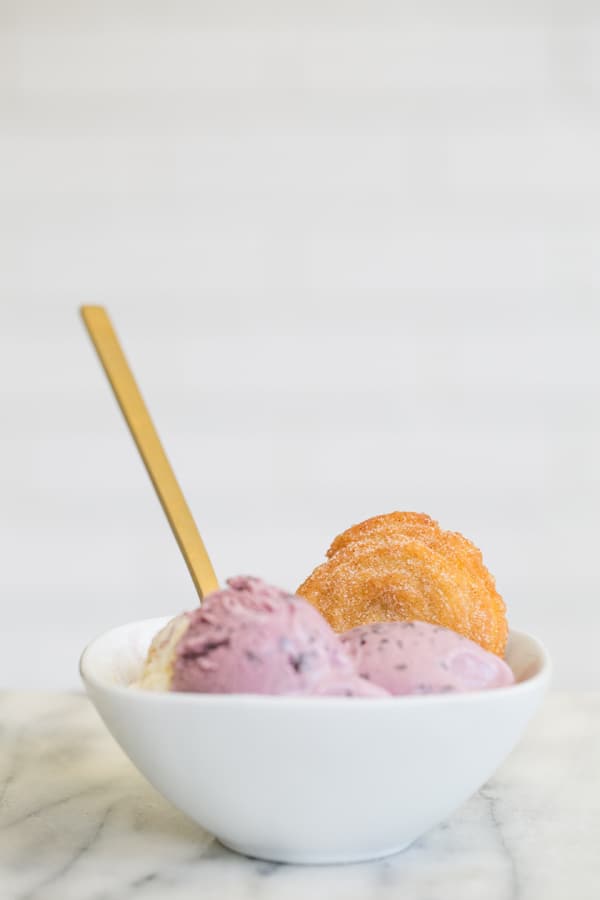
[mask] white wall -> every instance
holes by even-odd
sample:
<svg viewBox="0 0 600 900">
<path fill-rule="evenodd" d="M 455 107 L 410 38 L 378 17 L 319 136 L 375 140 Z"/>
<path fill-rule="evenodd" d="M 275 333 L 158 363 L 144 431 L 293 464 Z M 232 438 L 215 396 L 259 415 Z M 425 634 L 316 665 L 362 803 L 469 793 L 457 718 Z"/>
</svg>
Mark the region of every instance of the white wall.
<svg viewBox="0 0 600 900">
<path fill-rule="evenodd" d="M 319 560 L 334 534 L 362 517 L 398 508 L 424 510 L 478 542 L 508 602 L 512 623 L 544 636 L 556 658 L 556 686 L 600 686 L 598 534 L 599 468 L 600 8 L 594 2 L 392 3 L 121 3 L 0 2 L 0 576 L 0 685 L 75 687 L 80 647 L 100 630 L 133 618 L 175 612 L 194 603 L 193 588 L 75 312 L 81 302 L 103 303 L 110 309 L 221 577 L 246 570 L 294 588 Z"/>
</svg>

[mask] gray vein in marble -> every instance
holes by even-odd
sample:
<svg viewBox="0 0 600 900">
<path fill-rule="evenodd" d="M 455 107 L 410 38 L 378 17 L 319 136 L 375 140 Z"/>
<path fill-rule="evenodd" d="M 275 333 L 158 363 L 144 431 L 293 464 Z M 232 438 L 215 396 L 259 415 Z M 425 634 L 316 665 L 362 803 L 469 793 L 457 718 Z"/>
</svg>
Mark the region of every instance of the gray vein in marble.
<svg viewBox="0 0 600 900">
<path fill-rule="evenodd" d="M 74 801 L 105 791 L 110 783 L 106 783 L 78 791 L 65 797 L 60 797 L 55 801 L 48 803 L 42 804 L 27 812 L 20 816 L 2 823 L 1 828 L 5 830 L 22 825 L 26 821 L 42 814 L 46 815 L 53 810 Z"/>
<path fill-rule="evenodd" d="M 84 697 L 76 695 L 0 694 L 0 785 L 0 900 L 158 900 L 196 900 L 251 900 L 330 900 L 532 900 L 597 899 L 600 880 L 600 777 L 600 694 L 552 695 L 530 728 L 524 740 L 489 783 L 447 822 L 431 830 L 403 853 L 378 862 L 336 867 L 294 867 L 247 859 L 230 852 L 160 797 L 131 766 Z"/>
<path fill-rule="evenodd" d="M 504 833 L 502 820 L 497 808 L 498 802 L 498 795 L 496 792 L 493 780 L 479 790 L 480 796 L 487 800 L 489 814 L 491 821 L 493 830 L 497 838 L 498 843 L 505 857 L 509 876 L 509 894 L 510 900 L 519 900 L 519 884 L 516 863 L 506 839 Z"/>
<path fill-rule="evenodd" d="M 32 889 L 19 896 L 18 900 L 34 900 L 40 893 L 45 888 L 51 885 L 55 885 L 59 883 L 77 863 L 81 857 L 91 849 L 101 833 L 104 827 L 111 810 L 110 806 L 100 820 L 91 837 L 78 847 L 70 858 L 56 871 L 49 875 Z"/>
</svg>

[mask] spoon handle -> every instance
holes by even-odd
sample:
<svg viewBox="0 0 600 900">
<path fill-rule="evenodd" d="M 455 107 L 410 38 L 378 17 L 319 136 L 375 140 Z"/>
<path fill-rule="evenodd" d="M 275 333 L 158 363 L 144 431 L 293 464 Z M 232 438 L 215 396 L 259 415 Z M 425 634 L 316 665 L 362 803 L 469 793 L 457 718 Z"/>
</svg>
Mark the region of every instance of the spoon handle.
<svg viewBox="0 0 600 900">
<path fill-rule="evenodd" d="M 84 322 L 122 412 L 168 520 L 200 598 L 218 589 L 218 582 L 207 552 L 192 515 L 163 448 L 149 413 L 121 347 L 106 310 L 99 306 L 83 306 L 80 311 Z"/>
</svg>

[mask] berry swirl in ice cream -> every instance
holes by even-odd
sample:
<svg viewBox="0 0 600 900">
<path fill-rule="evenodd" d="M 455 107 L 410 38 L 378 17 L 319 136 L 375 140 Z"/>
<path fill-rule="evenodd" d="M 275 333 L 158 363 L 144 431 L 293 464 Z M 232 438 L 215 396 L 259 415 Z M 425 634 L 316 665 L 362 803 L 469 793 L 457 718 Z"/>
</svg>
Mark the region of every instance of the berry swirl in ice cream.
<svg viewBox="0 0 600 900">
<path fill-rule="evenodd" d="M 383 687 L 395 695 L 461 692 L 507 686 L 514 681 L 513 673 L 507 664 L 495 654 L 487 651 L 474 642 L 447 628 L 417 621 L 375 623 L 354 628 L 341 636 L 342 642 L 352 657 L 360 675 Z"/>
<path fill-rule="evenodd" d="M 228 580 L 227 587 L 206 597 L 201 607 L 172 621 L 154 639 L 139 686 L 143 688 L 206 693 L 302 694 L 361 696 L 385 696 L 387 692 L 359 676 L 347 650 L 343 647 L 340 639 L 316 609 L 304 599 L 267 584 L 257 578 L 239 576 Z"/>
</svg>

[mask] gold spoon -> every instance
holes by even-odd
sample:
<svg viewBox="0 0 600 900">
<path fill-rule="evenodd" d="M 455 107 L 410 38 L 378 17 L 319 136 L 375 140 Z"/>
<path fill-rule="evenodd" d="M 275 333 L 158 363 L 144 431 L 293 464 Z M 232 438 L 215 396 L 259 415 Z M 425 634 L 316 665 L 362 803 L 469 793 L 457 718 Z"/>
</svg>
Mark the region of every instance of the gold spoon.
<svg viewBox="0 0 600 900">
<path fill-rule="evenodd" d="M 123 352 L 106 310 L 99 306 L 82 306 L 80 310 L 84 322 L 122 412 L 176 539 L 200 598 L 218 589 L 219 585 L 209 557 L 192 515 L 163 448 L 146 406 Z"/>
</svg>

